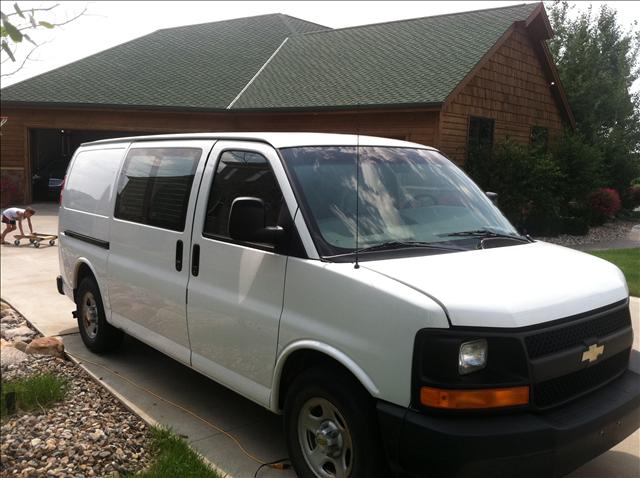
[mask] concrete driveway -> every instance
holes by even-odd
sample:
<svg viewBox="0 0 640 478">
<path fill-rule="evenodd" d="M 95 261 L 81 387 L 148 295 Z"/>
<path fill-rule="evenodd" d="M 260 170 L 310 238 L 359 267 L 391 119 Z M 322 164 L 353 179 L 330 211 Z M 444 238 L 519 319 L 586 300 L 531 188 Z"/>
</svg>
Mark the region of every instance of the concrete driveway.
<svg viewBox="0 0 640 478">
<path fill-rule="evenodd" d="M 149 422 L 167 425 L 186 438 L 196 450 L 225 473 L 238 478 L 253 477 L 259 464 L 243 452 L 234 439 L 250 454 L 263 461 L 272 461 L 287 457 L 280 418 L 134 339 L 127 337 L 121 349 L 116 353 L 105 356 L 94 355 L 83 346 L 70 312 L 75 308 L 71 301 L 57 293 L 55 278 L 58 274 L 57 246 L 43 245 L 39 250 L 24 244 L 19 247 L 1 246 L 1 295 L 46 335 L 63 335 L 67 351 L 128 406 Z M 599 478 L 603 477 L 636 478 L 640 475 L 640 432 L 636 432 L 622 443 L 569 475 L 573 478 Z M 53 205 L 34 205 L 38 213 L 33 220 L 37 232 L 55 232 L 57 228 L 57 207 Z M 284 478 L 296 477 L 293 472 L 267 469 L 260 472 L 259 477 Z M 632 312 L 635 331 L 640 330 L 640 300 L 632 298 Z M 640 372 L 640 353 L 634 353 L 632 368 Z M 640 335 L 637 331 L 633 349 L 640 350 Z"/>
</svg>

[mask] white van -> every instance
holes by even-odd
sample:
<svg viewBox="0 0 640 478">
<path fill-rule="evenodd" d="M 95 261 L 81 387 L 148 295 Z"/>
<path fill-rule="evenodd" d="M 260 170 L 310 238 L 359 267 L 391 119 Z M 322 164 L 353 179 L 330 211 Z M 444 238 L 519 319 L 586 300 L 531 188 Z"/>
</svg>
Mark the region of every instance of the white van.
<svg viewBox="0 0 640 478">
<path fill-rule="evenodd" d="M 437 150 L 417 144 L 381 138 L 344 135 L 285 133 L 167 135 L 106 140 L 81 145 L 69 166 L 60 209 L 60 270 L 58 289 L 78 304 L 76 314 L 84 344 L 96 353 L 116 349 L 125 332 L 276 413 L 283 413 L 290 458 L 300 478 L 368 478 L 389 475 L 385 469 L 411 476 L 561 476 L 624 439 L 640 426 L 640 376 L 627 369 L 633 340 L 627 284 L 619 268 L 592 256 L 521 236 L 480 189 Z"/>
</svg>

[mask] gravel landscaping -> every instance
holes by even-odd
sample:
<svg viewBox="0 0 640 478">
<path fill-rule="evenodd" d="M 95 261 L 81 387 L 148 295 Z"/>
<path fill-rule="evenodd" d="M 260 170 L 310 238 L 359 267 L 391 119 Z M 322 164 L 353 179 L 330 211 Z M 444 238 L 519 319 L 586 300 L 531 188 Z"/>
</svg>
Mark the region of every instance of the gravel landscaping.
<svg viewBox="0 0 640 478">
<path fill-rule="evenodd" d="M 137 472 L 148 467 L 151 460 L 149 448 L 150 435 L 148 426 L 104 389 L 97 384 L 79 367 L 70 361 L 50 356 L 32 355 L 22 352 L 12 346 L 10 341 L 17 340 L 28 342 L 39 336 L 22 317 L 3 303 L 0 321 L 0 332 L 3 340 L 0 355 L 3 361 L 0 367 L 2 383 L 36 374 L 51 372 L 65 378 L 70 386 L 64 400 L 49 408 L 27 413 L 19 411 L 14 415 L 4 417 L 1 426 L 1 454 L 0 477 L 116 477 Z"/>
<path fill-rule="evenodd" d="M 624 240 L 628 238 L 634 225 L 638 225 L 638 221 L 631 221 L 617 220 L 605 224 L 601 226 L 592 227 L 585 236 L 561 235 L 554 237 L 535 237 L 535 239 L 565 246 L 577 246 Z"/>
</svg>

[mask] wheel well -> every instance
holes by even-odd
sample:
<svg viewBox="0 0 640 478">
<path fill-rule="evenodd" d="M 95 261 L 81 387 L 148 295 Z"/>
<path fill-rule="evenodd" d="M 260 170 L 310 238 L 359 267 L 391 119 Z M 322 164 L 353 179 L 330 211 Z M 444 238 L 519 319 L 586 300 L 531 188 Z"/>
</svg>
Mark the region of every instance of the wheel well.
<svg viewBox="0 0 640 478">
<path fill-rule="evenodd" d="M 313 368 L 319 368 L 336 373 L 340 373 L 348 377 L 368 395 L 370 394 L 351 371 L 338 361 L 331 357 L 321 352 L 310 349 L 302 349 L 294 352 L 287 358 L 281 374 L 278 390 L 278 408 L 283 409 L 288 390 L 295 379 L 302 373 Z"/>
<path fill-rule="evenodd" d="M 86 277 L 92 277 L 95 281 L 95 277 L 89 266 L 85 263 L 81 263 L 78 268 L 76 274 L 76 279 L 75 283 L 76 287 L 74 289 L 74 297 L 75 299 L 76 292 L 80 284 Z"/>
</svg>

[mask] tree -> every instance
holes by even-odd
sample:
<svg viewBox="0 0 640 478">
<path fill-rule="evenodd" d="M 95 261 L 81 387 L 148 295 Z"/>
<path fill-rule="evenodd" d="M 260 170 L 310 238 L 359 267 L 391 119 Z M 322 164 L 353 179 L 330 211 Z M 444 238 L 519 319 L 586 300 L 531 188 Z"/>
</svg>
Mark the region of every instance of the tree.
<svg viewBox="0 0 640 478">
<path fill-rule="evenodd" d="M 1 64 L 5 64 L 8 60 L 17 64 L 16 58 L 23 45 L 27 42 L 31 44 L 30 50 L 25 53 L 20 64 L 9 73 L 2 73 L 1 77 L 11 76 L 21 69 L 31 56 L 42 43 L 37 43 L 31 35 L 39 29 L 52 29 L 68 24 L 83 15 L 86 11 L 86 7 L 78 14 L 57 23 L 49 18 L 50 21 L 40 19 L 43 15 L 49 17 L 60 5 L 56 4 L 46 7 L 23 9 L 16 1 L 13 5 L 13 11 L 8 13 L 0 10 L 0 42 L 2 58 Z"/>
<path fill-rule="evenodd" d="M 602 180 L 606 184 L 623 192 L 640 172 L 640 94 L 631 92 L 632 85 L 640 76 L 640 33 L 635 22 L 627 32 L 620 25 L 616 11 L 604 4 L 596 14 L 591 6 L 585 11 L 573 16 L 568 2 L 555 1 L 550 8 L 550 19 L 556 35 L 549 44 L 576 120 L 577 130 L 588 143 L 598 148 L 602 154 Z"/>
</svg>

